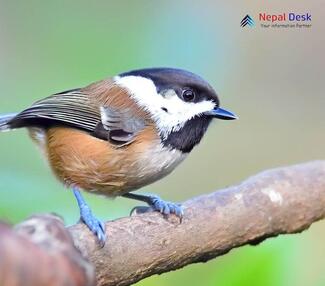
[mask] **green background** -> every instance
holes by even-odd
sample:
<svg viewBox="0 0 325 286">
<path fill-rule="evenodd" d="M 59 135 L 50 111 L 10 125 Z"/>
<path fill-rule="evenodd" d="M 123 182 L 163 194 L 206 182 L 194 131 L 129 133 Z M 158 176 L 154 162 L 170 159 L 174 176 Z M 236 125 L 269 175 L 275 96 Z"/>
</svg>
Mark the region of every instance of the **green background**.
<svg viewBox="0 0 325 286">
<path fill-rule="evenodd" d="M 159 66 L 170 66 L 188 69 L 205 77 L 218 91 L 223 106 L 237 113 L 241 119 L 235 122 L 215 121 L 201 144 L 177 170 L 165 179 L 147 187 L 143 191 L 157 194 L 169 200 L 182 201 L 194 196 L 237 183 L 247 177 L 264 169 L 317 159 L 324 159 L 325 134 L 324 55 L 325 46 L 324 25 L 324 9 L 322 1 L 266 1 L 205 1 L 11 1 L 0 1 L 0 113 L 19 111 L 42 97 L 136 68 Z M 137 285 L 280 285 L 325 285 L 325 222 L 318 222 L 304 233 L 270 239 L 256 247 L 248 246 L 237 249 L 208 263 L 189 266 L 181 270 L 144 280 Z M 68 225 L 77 222 L 78 210 L 72 194 L 56 181 L 36 148 L 28 138 L 25 129 L 0 134 L 0 219 L 16 223 L 35 213 L 56 212 L 63 215 Z M 256 18 L 259 12 L 277 13 L 296 12 L 312 14 L 312 27 L 308 29 L 261 29 Z M 114 219 L 128 214 L 134 203 L 124 199 L 109 200 L 102 197 L 85 195 L 95 213 L 102 219 Z M 253 28 L 240 28 L 239 23 L 248 12 L 258 24 Z"/>
</svg>

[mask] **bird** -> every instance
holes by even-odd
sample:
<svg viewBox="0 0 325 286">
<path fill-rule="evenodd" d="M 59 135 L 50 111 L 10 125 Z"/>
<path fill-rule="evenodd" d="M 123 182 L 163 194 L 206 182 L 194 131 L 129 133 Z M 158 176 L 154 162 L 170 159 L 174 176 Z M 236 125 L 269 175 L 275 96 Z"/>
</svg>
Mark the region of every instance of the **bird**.
<svg viewBox="0 0 325 286">
<path fill-rule="evenodd" d="M 213 119 L 231 120 L 239 118 L 233 113 L 220 107 L 218 95 L 211 85 L 200 76 L 189 71 L 175 68 L 162 67 L 131 70 L 90 84 L 81 88 L 77 88 L 54 94 L 38 101 L 20 112 L 0 115 L 0 131 L 7 131 L 19 128 L 27 128 L 31 139 L 35 142 L 46 159 L 56 178 L 63 183 L 65 187 L 71 189 L 78 203 L 80 214 L 80 221 L 84 223 L 103 246 L 106 240 L 105 225 L 93 213 L 82 194 L 83 191 L 102 195 L 113 198 L 119 196 L 144 202 L 154 211 L 158 211 L 165 216 L 173 214 L 181 219 L 184 214 L 181 204 L 165 201 L 158 196 L 133 193 L 135 191 L 168 175 L 185 159 L 195 146 L 199 144 Z"/>
</svg>

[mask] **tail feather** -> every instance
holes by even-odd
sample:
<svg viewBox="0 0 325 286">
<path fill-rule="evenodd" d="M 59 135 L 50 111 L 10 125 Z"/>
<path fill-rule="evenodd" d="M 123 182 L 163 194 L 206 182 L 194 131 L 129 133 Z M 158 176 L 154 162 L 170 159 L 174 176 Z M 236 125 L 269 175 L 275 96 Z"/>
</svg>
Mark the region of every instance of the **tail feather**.
<svg viewBox="0 0 325 286">
<path fill-rule="evenodd" d="M 12 114 L 8 114 L 0 115 L 0 132 L 2 131 L 6 131 L 11 129 L 9 122 L 18 114 L 15 113 L 10 113 Z"/>
</svg>

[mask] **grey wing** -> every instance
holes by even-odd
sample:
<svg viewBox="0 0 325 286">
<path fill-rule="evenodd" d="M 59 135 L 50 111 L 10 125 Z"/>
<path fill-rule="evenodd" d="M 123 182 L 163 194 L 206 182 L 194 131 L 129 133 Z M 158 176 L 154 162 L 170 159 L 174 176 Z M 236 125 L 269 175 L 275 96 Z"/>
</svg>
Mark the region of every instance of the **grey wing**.
<svg viewBox="0 0 325 286">
<path fill-rule="evenodd" d="M 136 134 L 145 127 L 145 121 L 138 117 L 134 116 L 134 113 L 129 108 L 117 109 L 110 107 L 105 107 L 97 105 L 89 99 L 89 95 L 82 93 L 80 89 L 75 89 L 50 96 L 35 103 L 29 108 L 19 113 L 8 122 L 9 127 L 13 128 L 39 126 L 43 127 L 57 125 L 66 125 L 89 132 L 91 135 L 104 140 L 108 140 L 112 143 L 121 146 L 132 142 Z"/>
<path fill-rule="evenodd" d="M 12 128 L 35 126 L 50 126 L 54 124 L 64 124 L 88 131 L 93 131 L 101 120 L 100 112 L 99 108 L 90 103 L 88 96 L 80 92 L 78 88 L 71 91 L 55 94 L 39 101 L 35 102 L 31 107 L 26 109 L 15 116 L 9 123 Z"/>
<path fill-rule="evenodd" d="M 123 145 L 131 143 L 135 137 L 140 131 L 144 129 L 146 125 L 144 119 L 140 117 L 135 116 L 130 108 L 119 109 L 115 109 L 112 107 L 101 107 L 101 122 L 104 129 L 109 132 L 108 138 L 111 142 L 119 145 Z"/>
</svg>

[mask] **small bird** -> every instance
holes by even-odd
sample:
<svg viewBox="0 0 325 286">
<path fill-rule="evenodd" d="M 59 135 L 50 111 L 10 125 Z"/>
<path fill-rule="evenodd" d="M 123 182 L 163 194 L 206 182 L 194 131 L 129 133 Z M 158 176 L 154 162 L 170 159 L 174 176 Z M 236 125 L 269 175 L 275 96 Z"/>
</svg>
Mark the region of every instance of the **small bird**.
<svg viewBox="0 0 325 286">
<path fill-rule="evenodd" d="M 181 205 L 165 201 L 154 195 L 133 194 L 133 191 L 158 180 L 172 172 L 201 140 L 213 118 L 228 120 L 237 119 L 235 114 L 219 107 L 219 99 L 213 88 L 203 79 L 197 75 L 184 70 L 171 68 L 149 68 L 130 71 L 93 83 L 88 86 L 54 94 L 38 101 L 20 113 L 13 113 L 0 116 L 0 131 L 6 131 L 18 128 L 27 128 L 31 137 L 37 144 L 47 160 L 56 177 L 67 187 L 73 190 L 80 210 L 80 218 L 97 237 L 100 243 L 104 244 L 106 239 L 104 224 L 96 218 L 82 196 L 80 190 L 112 197 L 120 196 L 145 202 L 154 210 L 166 215 L 174 214 L 182 219 L 183 213 Z"/>
</svg>

